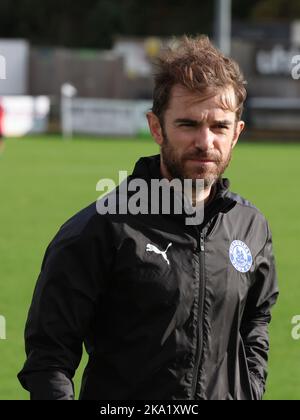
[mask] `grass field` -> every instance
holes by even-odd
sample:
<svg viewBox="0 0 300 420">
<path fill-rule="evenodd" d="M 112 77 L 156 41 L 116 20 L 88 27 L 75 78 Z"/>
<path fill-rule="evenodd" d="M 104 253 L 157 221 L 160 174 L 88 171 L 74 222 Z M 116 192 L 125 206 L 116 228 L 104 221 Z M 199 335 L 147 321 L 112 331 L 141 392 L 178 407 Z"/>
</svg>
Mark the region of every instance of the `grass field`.
<svg viewBox="0 0 300 420">
<path fill-rule="evenodd" d="M 73 214 L 97 198 L 96 183 L 100 178 L 114 178 L 117 182 L 119 169 L 131 171 L 138 157 L 156 153 L 158 149 L 150 140 L 83 140 L 63 141 L 58 138 L 43 137 L 7 141 L 5 153 L 0 158 L 0 308 L 0 315 L 5 316 L 7 323 L 7 340 L 0 340 L 0 399 L 28 399 L 27 393 L 23 391 L 15 377 L 24 362 L 23 335 L 24 323 L 45 248 L 61 224 Z M 273 322 L 271 328 L 271 347 L 267 399 L 300 399 L 300 341 L 293 341 L 291 337 L 291 318 L 300 313 L 299 239 L 300 235 L 300 197 L 298 193 L 298 183 L 300 179 L 300 145 L 259 144 L 241 143 L 237 148 L 228 175 L 231 180 L 232 190 L 245 196 L 264 212 L 271 224 L 280 282 L 281 297 L 273 313 Z M 80 368 L 76 380 L 77 392 L 79 386 Z"/>
</svg>

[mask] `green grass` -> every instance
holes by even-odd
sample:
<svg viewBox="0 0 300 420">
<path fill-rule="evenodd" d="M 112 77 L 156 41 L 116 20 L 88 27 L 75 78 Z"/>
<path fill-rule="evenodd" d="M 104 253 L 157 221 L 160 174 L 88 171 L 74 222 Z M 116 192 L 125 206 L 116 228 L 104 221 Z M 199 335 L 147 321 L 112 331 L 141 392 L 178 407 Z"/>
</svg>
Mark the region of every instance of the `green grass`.
<svg viewBox="0 0 300 420">
<path fill-rule="evenodd" d="M 71 142 L 54 138 L 44 137 L 7 141 L 5 153 L 0 158 L 0 288 L 0 315 L 5 315 L 7 322 L 7 340 L 0 340 L 0 399 L 27 399 L 28 395 L 19 385 L 16 376 L 24 361 L 23 329 L 33 290 L 46 246 L 64 221 L 80 209 L 97 199 L 96 184 L 100 178 L 114 178 L 117 182 L 119 169 L 131 171 L 135 162 L 140 156 L 154 154 L 159 150 L 150 140 L 125 139 L 95 140 L 77 139 Z M 296 186 L 300 178 L 300 145 L 259 144 L 241 143 L 237 148 L 228 174 L 232 183 L 232 190 L 245 196 L 265 213 L 272 227 L 281 291 L 281 297 L 273 313 L 273 321 L 271 327 L 271 347 L 267 399 L 300 399 L 300 394 L 300 343 L 291 339 L 291 318 L 300 312 L 300 292 L 298 268 L 298 247 L 300 232 L 300 199 Z M 78 391 L 81 367 L 77 374 L 76 385 Z"/>
</svg>

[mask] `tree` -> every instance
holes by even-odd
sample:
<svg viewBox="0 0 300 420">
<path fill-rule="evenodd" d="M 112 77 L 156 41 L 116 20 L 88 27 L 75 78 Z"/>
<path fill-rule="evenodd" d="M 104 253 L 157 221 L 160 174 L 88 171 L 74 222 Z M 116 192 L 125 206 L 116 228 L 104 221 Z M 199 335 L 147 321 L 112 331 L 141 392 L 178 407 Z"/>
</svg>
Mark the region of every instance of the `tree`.
<svg viewBox="0 0 300 420">
<path fill-rule="evenodd" d="M 252 10 L 251 15 L 252 19 L 255 20 L 259 19 L 260 20 L 294 20 L 300 18 L 300 4 L 299 0 L 263 0 L 258 2 Z"/>
<path fill-rule="evenodd" d="M 74 47 L 111 48 L 115 35 L 132 36 L 161 36 L 168 37 L 173 35 L 206 33 L 211 35 L 213 26 L 214 0 L 153 0 L 146 2 L 139 0 L 42 0 L 0 0 L 0 37 L 13 38 L 25 38 L 35 45 L 50 45 Z M 300 0 L 233 0 L 233 17 L 240 19 L 266 19 L 277 18 L 294 19 L 300 16 Z"/>
</svg>

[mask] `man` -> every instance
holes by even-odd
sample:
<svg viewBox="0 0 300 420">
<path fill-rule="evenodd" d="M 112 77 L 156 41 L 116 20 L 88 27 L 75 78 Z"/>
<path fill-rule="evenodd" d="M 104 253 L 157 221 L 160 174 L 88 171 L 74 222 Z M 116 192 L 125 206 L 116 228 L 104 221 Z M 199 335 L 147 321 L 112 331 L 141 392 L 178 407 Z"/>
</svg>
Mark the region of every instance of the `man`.
<svg viewBox="0 0 300 420">
<path fill-rule="evenodd" d="M 100 215 L 93 204 L 66 223 L 48 248 L 34 295 L 26 328 L 26 349 L 28 358 L 19 376 L 21 383 L 31 394 L 31 399 L 74 399 L 72 379 L 81 358 L 83 342 L 90 357 L 82 382 L 80 398 L 99 400 L 211 400 L 222 399 L 249 400 L 262 398 L 265 386 L 269 345 L 267 328 L 270 321 L 270 309 L 275 302 L 278 294 L 270 230 L 264 216 L 246 200 L 229 191 L 229 182 L 221 176 L 230 162 L 232 151 L 244 126 L 241 115 L 246 94 L 243 77 L 237 65 L 214 48 L 206 37 L 185 38 L 177 46 L 161 55 L 156 73 L 153 108 L 148 117 L 151 133 L 160 147 L 160 156 L 139 159 L 130 180 L 144 180 L 149 187 L 154 179 L 173 180 L 193 180 L 193 205 L 205 204 L 204 220 L 198 225 L 186 224 L 186 214 L 177 214 L 172 206 L 169 214 L 112 214 Z M 199 179 L 204 180 L 204 192 L 196 188 Z"/>
</svg>

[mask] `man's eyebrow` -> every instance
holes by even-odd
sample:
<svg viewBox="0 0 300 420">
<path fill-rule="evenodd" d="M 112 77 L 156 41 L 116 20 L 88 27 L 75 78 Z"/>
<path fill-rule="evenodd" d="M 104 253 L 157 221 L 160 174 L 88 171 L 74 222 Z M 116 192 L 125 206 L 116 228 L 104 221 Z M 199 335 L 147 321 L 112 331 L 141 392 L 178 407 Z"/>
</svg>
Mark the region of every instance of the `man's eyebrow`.
<svg viewBox="0 0 300 420">
<path fill-rule="evenodd" d="M 196 126 L 203 124 L 203 121 L 194 120 L 194 119 L 183 118 L 179 118 L 174 121 L 175 124 L 188 124 Z M 215 120 L 211 123 L 214 124 L 228 126 L 234 125 L 233 124 L 233 122 L 229 120 Z"/>
<path fill-rule="evenodd" d="M 226 126 L 230 126 L 234 123 L 232 121 L 228 120 L 216 120 L 212 123 L 214 124 L 217 124 Z"/>
<path fill-rule="evenodd" d="M 186 123 L 192 125 L 198 125 L 203 124 L 201 123 L 203 122 L 199 121 L 193 119 L 183 118 L 179 118 L 174 121 L 175 124 L 184 124 Z"/>
</svg>

